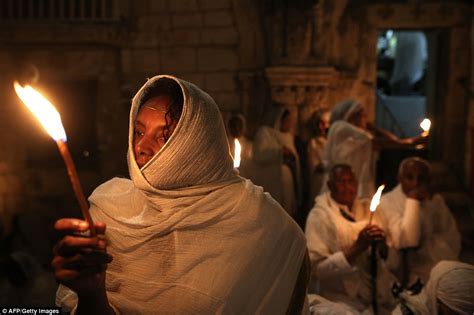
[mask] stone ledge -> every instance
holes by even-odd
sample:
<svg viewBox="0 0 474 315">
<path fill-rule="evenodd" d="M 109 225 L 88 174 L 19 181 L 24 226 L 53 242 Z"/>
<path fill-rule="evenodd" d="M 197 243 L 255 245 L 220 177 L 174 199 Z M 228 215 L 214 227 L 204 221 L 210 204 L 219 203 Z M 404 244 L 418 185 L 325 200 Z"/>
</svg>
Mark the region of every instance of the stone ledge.
<svg viewBox="0 0 474 315">
<path fill-rule="evenodd" d="M 292 86 L 298 87 L 302 86 L 309 87 L 327 87 L 333 85 L 338 76 L 338 72 L 332 67 L 290 67 L 278 66 L 276 67 L 270 67 L 265 69 L 265 73 L 272 87 L 279 86 L 291 87 Z"/>
</svg>

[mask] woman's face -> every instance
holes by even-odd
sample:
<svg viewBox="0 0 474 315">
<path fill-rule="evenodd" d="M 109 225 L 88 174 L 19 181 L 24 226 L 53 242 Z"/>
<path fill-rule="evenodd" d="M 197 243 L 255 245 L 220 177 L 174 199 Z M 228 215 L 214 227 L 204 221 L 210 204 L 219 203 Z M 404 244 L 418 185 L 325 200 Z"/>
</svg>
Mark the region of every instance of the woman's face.
<svg viewBox="0 0 474 315">
<path fill-rule="evenodd" d="M 169 98 L 166 96 L 160 96 L 158 97 L 154 97 L 145 102 L 139 111 L 135 122 L 133 144 L 134 153 L 137 164 L 141 168 L 164 146 L 165 142 L 163 131 L 166 125 L 165 114 L 169 106 Z M 177 123 L 173 122 L 169 122 L 170 134 L 172 133 Z"/>
</svg>

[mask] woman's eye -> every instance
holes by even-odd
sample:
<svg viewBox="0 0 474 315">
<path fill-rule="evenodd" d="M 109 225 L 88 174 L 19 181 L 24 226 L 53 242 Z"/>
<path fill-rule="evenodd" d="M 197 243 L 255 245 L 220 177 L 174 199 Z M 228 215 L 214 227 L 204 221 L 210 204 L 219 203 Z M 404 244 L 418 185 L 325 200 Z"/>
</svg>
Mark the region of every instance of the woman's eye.
<svg viewBox="0 0 474 315">
<path fill-rule="evenodd" d="M 138 130 L 135 130 L 134 133 L 136 136 L 143 136 L 144 134 L 144 133 Z"/>
</svg>

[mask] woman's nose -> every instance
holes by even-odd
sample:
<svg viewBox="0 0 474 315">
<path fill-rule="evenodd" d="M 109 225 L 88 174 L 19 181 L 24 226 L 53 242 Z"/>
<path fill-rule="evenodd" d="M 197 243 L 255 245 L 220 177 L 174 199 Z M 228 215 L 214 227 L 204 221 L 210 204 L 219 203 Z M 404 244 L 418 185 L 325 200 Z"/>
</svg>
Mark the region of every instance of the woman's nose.
<svg viewBox="0 0 474 315">
<path fill-rule="evenodd" d="M 154 155 L 154 151 L 152 142 L 148 137 L 144 136 L 138 141 L 137 146 L 137 153 L 140 155 L 150 155 L 150 156 Z"/>
</svg>

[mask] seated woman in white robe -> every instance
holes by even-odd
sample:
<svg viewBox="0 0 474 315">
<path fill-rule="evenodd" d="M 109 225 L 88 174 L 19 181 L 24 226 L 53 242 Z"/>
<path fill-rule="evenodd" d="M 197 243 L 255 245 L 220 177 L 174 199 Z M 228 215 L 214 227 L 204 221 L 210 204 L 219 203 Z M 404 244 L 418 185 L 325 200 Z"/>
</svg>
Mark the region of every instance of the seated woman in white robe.
<svg viewBox="0 0 474 315">
<path fill-rule="evenodd" d="M 371 277 L 369 259 L 369 249 L 371 242 L 377 242 L 381 256 L 385 256 L 386 251 L 384 231 L 374 224 L 368 226 L 369 210 L 369 200 L 356 198 L 357 186 L 357 180 L 349 165 L 337 165 L 331 170 L 328 183 L 329 191 L 317 197 L 316 202 L 308 217 L 305 230 L 311 263 L 311 279 L 309 287 L 309 293 L 316 293 L 332 302 L 343 303 L 359 312 L 367 311 L 371 312 Z M 377 259 L 377 304 L 381 314 L 386 313 L 396 307 L 391 291 L 391 286 L 397 279 L 387 271 L 382 260 Z"/>
<path fill-rule="evenodd" d="M 398 177 L 399 183 L 393 190 L 383 195 L 378 210 L 382 219 L 382 224 L 387 232 L 388 243 L 394 250 L 390 253 L 387 265 L 397 276 L 402 283 L 411 284 L 418 278 L 425 284 L 428 279 L 429 273 L 436 263 L 442 260 L 457 260 L 461 247 L 461 239 L 455 220 L 441 195 L 431 193 L 430 188 L 430 165 L 426 160 L 415 157 L 404 159 L 400 164 Z M 397 250 L 408 248 L 402 252 Z"/>
<path fill-rule="evenodd" d="M 470 315 L 474 314 L 474 266 L 469 264 L 453 261 L 441 261 L 432 269 L 428 282 L 421 293 L 417 295 L 413 295 L 404 290 L 400 295 L 401 304 L 394 310 L 393 315 L 403 315 L 407 314 L 422 315 Z"/>
<path fill-rule="evenodd" d="M 252 177 L 255 184 L 260 185 L 275 198 L 291 216 L 295 216 L 298 206 L 302 200 L 301 187 L 301 180 L 300 161 L 298 153 L 295 146 L 294 137 L 292 132 L 293 124 L 293 119 L 289 110 L 282 108 L 275 108 L 270 114 L 268 126 L 261 127 L 257 132 L 254 141 L 253 157 L 257 168 L 256 176 Z"/>
<path fill-rule="evenodd" d="M 278 204 L 259 187 L 238 176 L 233 167 L 222 119 L 217 106 L 210 96 L 191 83 L 169 76 L 158 76 L 149 80 L 134 97 L 130 113 L 128 161 L 131 180 L 115 178 L 98 187 L 89 198 L 97 235 L 90 238 L 71 233 L 56 243 L 52 265 L 57 280 L 62 284 L 57 293 L 57 304 L 81 314 L 281 314 L 289 310 L 301 309 L 304 299 L 296 299 L 295 288 L 305 290 L 301 274 L 306 249 L 304 235 Z M 59 231 L 83 232 L 89 228 L 85 221 L 74 219 L 59 219 L 54 226 Z"/>
<path fill-rule="evenodd" d="M 391 133 L 385 130 L 376 128 L 367 122 L 367 117 L 364 107 L 359 103 L 353 100 L 346 100 L 336 105 L 331 112 L 329 131 L 324 153 L 324 163 L 327 171 L 333 166 L 337 164 L 347 164 L 351 166 L 355 174 L 359 184 L 358 193 L 358 197 L 363 198 L 369 198 L 374 194 L 375 176 L 375 168 L 378 155 L 377 150 L 382 147 L 410 148 L 415 144 L 424 142 L 426 139 L 426 135 L 412 138 L 400 139 Z M 326 191 L 327 187 L 323 185 L 322 192 Z"/>
</svg>

